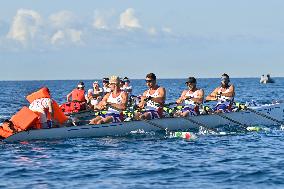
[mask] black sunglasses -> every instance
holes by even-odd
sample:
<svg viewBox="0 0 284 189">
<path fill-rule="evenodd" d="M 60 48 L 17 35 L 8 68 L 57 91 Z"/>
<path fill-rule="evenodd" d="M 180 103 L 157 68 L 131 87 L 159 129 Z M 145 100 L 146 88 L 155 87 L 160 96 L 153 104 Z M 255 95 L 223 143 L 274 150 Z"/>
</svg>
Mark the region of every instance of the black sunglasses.
<svg viewBox="0 0 284 189">
<path fill-rule="evenodd" d="M 145 80 L 146 83 L 149 83 L 153 81 L 154 80 Z"/>
</svg>

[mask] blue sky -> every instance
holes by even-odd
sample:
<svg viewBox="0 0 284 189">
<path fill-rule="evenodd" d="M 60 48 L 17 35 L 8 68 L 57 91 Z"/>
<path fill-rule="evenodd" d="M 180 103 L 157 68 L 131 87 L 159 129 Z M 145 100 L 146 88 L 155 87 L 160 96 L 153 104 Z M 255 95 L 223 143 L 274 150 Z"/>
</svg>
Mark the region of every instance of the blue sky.
<svg viewBox="0 0 284 189">
<path fill-rule="evenodd" d="M 153 1 L 147 0 L 140 1 L 126 0 L 122 1 L 112 0 L 99 1 L 93 0 L 72 1 L 62 0 L 53 2 L 49 1 L 29 0 L 22 1 L 11 0 L 0 4 L 0 64 L 2 69 L 0 80 L 29 80 L 62 79 L 94 79 L 112 75 L 128 76 L 132 78 L 143 78 L 149 72 L 154 72 L 159 78 L 184 78 L 192 75 L 196 77 L 219 77 L 224 71 L 233 77 L 258 77 L 263 74 L 269 73 L 273 76 L 283 76 L 284 27 L 283 21 L 284 15 L 283 9 L 284 1 L 278 0 L 265 1 L 259 0 L 241 0 L 237 1 L 229 0 L 204 0 L 200 1 L 184 0 L 175 1 L 157 0 Z"/>
</svg>

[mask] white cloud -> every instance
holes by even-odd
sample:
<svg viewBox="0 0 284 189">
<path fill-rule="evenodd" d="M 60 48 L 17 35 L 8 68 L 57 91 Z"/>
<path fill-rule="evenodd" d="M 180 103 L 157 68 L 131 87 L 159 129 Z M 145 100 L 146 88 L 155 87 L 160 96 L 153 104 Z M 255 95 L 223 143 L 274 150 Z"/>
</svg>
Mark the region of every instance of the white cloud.
<svg viewBox="0 0 284 189">
<path fill-rule="evenodd" d="M 105 11 L 104 12 L 97 10 L 95 10 L 94 13 L 94 18 L 93 25 L 94 29 L 108 29 L 108 25 L 107 20 L 109 20 L 112 15 L 113 17 L 114 12 L 113 10 Z"/>
<path fill-rule="evenodd" d="M 69 11 L 64 10 L 53 14 L 49 17 L 49 19 L 51 26 L 58 29 L 62 29 L 67 28 L 74 27 L 78 21 L 77 17 L 71 12 Z"/>
<path fill-rule="evenodd" d="M 153 36 L 157 35 L 157 31 L 156 28 L 152 27 L 148 29 L 148 33 Z"/>
<path fill-rule="evenodd" d="M 65 36 L 64 37 L 64 32 L 60 30 L 56 32 L 51 38 L 51 43 L 54 44 L 58 43 L 63 40 Z"/>
<path fill-rule="evenodd" d="M 94 21 L 93 26 L 95 29 L 107 29 L 107 25 L 105 19 L 103 17 L 99 16 L 97 17 L 96 17 Z"/>
<path fill-rule="evenodd" d="M 119 23 L 120 28 L 141 28 L 141 26 L 139 22 L 138 18 L 135 17 L 135 10 L 131 8 L 129 8 L 124 11 L 124 12 L 120 14 L 120 25 Z"/>
<path fill-rule="evenodd" d="M 170 33 L 168 34 L 172 33 L 172 29 L 168 27 L 164 27 L 163 29 L 162 27 L 162 31 L 166 33 Z"/>
<path fill-rule="evenodd" d="M 80 30 L 71 29 L 67 29 L 65 30 L 59 30 L 55 33 L 52 36 L 50 40 L 51 44 L 55 45 L 59 44 L 62 45 L 70 43 L 70 42 L 76 44 L 82 44 L 82 36 L 83 32 Z"/>
<path fill-rule="evenodd" d="M 32 10 L 20 9 L 17 12 L 16 16 L 14 17 L 12 25 L 7 35 L 8 38 L 11 39 L 18 41 L 22 43 L 26 43 L 28 40 L 33 39 L 34 39 L 36 35 L 39 30 L 42 23 L 42 20 L 40 14 Z"/>
</svg>

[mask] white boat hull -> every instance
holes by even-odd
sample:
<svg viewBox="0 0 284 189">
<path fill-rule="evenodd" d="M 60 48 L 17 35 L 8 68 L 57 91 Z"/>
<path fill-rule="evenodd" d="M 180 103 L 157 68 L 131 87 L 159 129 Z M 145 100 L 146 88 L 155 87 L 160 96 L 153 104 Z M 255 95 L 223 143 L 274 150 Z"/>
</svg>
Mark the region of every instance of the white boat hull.
<svg viewBox="0 0 284 189">
<path fill-rule="evenodd" d="M 199 128 L 199 125 L 183 118 L 164 118 L 162 119 L 158 119 L 147 121 L 135 121 L 118 123 L 114 123 L 98 125 L 88 125 L 67 127 L 37 130 L 33 130 L 22 132 L 15 134 L 4 140 L 9 142 L 16 141 L 42 140 L 51 139 L 58 139 L 92 137 L 119 136 L 124 136 L 129 135 L 132 131 L 142 130 L 145 132 L 157 131 L 161 131 L 167 128 L 170 131 L 185 131 Z M 234 112 L 223 114 L 227 117 L 248 126 L 253 125 L 276 125 L 278 124 L 274 121 L 247 110 L 247 111 Z M 209 128 L 215 128 L 222 125 L 228 125 L 234 127 L 240 127 L 239 125 L 221 117 L 217 115 L 201 115 L 199 116 L 189 117 L 196 122 L 202 123 L 204 125 Z M 252 108 L 256 111 L 278 120 L 282 122 L 284 121 L 284 104 L 272 104 Z"/>
</svg>

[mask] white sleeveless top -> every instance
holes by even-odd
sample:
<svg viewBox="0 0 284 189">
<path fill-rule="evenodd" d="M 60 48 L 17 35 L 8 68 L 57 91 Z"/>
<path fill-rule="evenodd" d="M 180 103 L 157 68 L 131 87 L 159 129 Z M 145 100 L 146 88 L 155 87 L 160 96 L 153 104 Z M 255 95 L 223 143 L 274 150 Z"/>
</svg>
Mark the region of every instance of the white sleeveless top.
<svg viewBox="0 0 284 189">
<path fill-rule="evenodd" d="M 98 89 L 100 90 L 94 90 L 93 88 L 93 94 L 95 95 L 99 95 L 97 94 L 103 93 L 103 89 L 101 88 Z"/>
<path fill-rule="evenodd" d="M 160 106 L 159 104 L 151 100 L 147 101 L 145 108 L 145 110 L 157 110 Z M 151 97 L 155 98 L 159 96 L 159 92 L 158 91 L 160 87 L 152 94 L 150 94 L 150 90 L 149 88 L 146 94 L 146 97 Z"/>
<path fill-rule="evenodd" d="M 129 92 L 132 90 L 132 86 L 128 85 L 130 86 L 125 86 L 121 87 L 121 91 L 122 90 L 128 93 L 130 97 L 131 94 L 132 96 L 132 92 Z"/>
<path fill-rule="evenodd" d="M 121 104 L 122 104 L 122 94 L 125 92 L 121 91 L 119 95 L 120 96 L 115 97 L 115 99 L 112 95 L 114 94 L 111 92 L 107 100 L 108 103 Z M 121 112 L 117 110 L 110 107 L 109 106 L 107 113 L 121 114 L 119 113 Z"/>
<path fill-rule="evenodd" d="M 198 95 L 199 90 L 194 91 L 196 92 L 190 93 L 190 89 L 185 95 L 185 97 L 197 98 L 198 97 L 197 93 Z M 194 106 L 197 104 L 191 99 L 186 99 L 184 102 L 185 106 Z"/>
<path fill-rule="evenodd" d="M 226 104 L 224 105 L 228 106 L 233 102 L 234 98 L 235 97 L 227 97 L 223 95 L 222 94 L 225 94 L 229 92 L 229 88 L 227 89 L 223 92 L 222 91 L 223 88 L 221 86 L 218 91 L 218 93 L 222 92 L 222 93 L 220 97 L 218 97 L 218 100 L 217 105 L 222 104 Z"/>
</svg>

